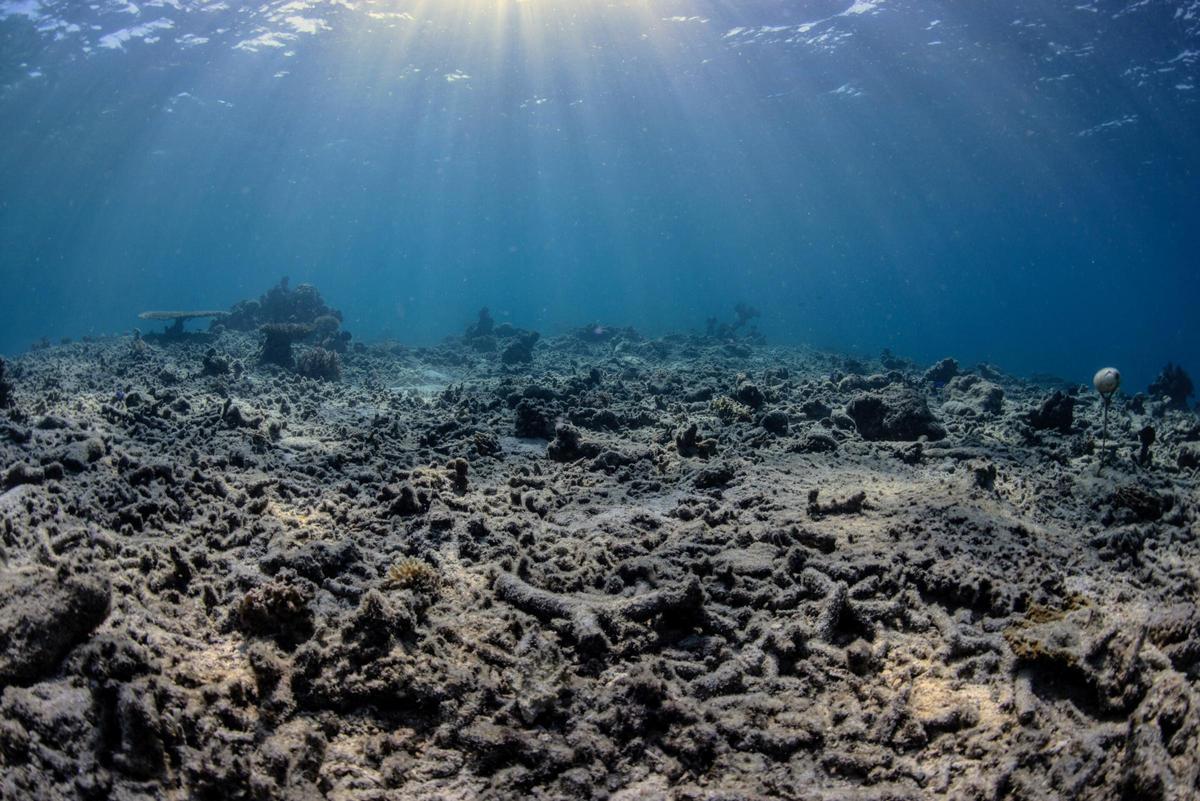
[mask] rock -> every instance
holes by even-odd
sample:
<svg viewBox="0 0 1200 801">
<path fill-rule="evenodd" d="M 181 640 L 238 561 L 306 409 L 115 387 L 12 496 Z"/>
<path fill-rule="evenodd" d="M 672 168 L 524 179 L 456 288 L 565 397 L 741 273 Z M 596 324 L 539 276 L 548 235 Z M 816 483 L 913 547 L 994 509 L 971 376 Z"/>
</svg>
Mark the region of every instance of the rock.
<svg viewBox="0 0 1200 801">
<path fill-rule="evenodd" d="M 555 439 L 547 446 L 547 455 L 551 460 L 561 462 L 572 461 L 579 458 L 596 456 L 599 452 L 598 446 L 583 443 L 579 429 L 572 425 L 560 422 L 555 428 Z"/>
<path fill-rule="evenodd" d="M 1024 618 L 1003 631 L 1003 635 L 1018 661 L 1018 667 L 1028 665 L 1034 668 L 1035 690 L 1038 680 L 1075 688 L 1105 713 L 1124 714 L 1137 705 L 1149 686 L 1149 678 L 1141 652 L 1147 629 L 1127 628 L 1086 605 L 1068 611 L 1034 606 Z"/>
<path fill-rule="evenodd" d="M 1138 464 L 1142 466 L 1149 466 L 1151 459 L 1150 449 L 1156 440 L 1156 431 L 1154 427 L 1150 425 L 1144 425 L 1138 432 L 1138 436 L 1140 447 L 1137 459 Z"/>
<path fill-rule="evenodd" d="M 899 374 L 875 374 L 864 376 L 855 374 L 847 376 L 838 382 L 838 390 L 844 393 L 863 390 L 880 390 L 901 379 Z"/>
<path fill-rule="evenodd" d="M 991 461 L 981 458 L 973 460 L 967 465 L 971 478 L 972 486 L 985 491 L 991 491 L 995 489 L 995 483 L 997 476 L 997 468 Z"/>
<path fill-rule="evenodd" d="M 16 444 L 24 444 L 30 442 L 32 438 L 32 430 L 5 422 L 0 421 L 0 437 Z"/>
<path fill-rule="evenodd" d="M 645 459 L 650 459 L 652 455 L 648 449 L 630 450 L 619 450 L 610 449 L 600 451 L 588 466 L 590 471 L 601 471 L 611 474 L 621 467 L 628 466 Z"/>
<path fill-rule="evenodd" d="M 12 686 L 5 689 L 0 699 L 0 752 L 4 755 L 0 772 L 0 798 L 51 800 L 111 798 L 105 787 L 105 780 L 93 773 L 98 753 L 102 753 L 105 729 L 102 725 L 92 689 L 85 684 L 64 682 L 39 682 L 27 688 Z"/>
<path fill-rule="evenodd" d="M 878 664 L 870 644 L 860 638 L 852 642 L 846 649 L 845 655 L 848 668 L 856 675 L 864 676 L 874 671 Z"/>
<path fill-rule="evenodd" d="M 0 358 L 0 409 L 8 409 L 14 407 L 13 392 L 14 387 L 7 377 L 7 362 L 2 358 Z"/>
<path fill-rule="evenodd" d="M 273 637 L 285 645 L 291 645 L 306 640 L 313 632 L 313 613 L 309 605 L 313 598 L 314 592 L 310 582 L 302 579 L 278 578 L 254 588 L 245 594 L 238 606 L 236 620 L 239 628 L 248 634 Z"/>
<path fill-rule="evenodd" d="M 23 484 L 39 484 L 44 482 L 47 477 L 44 469 L 30 465 L 24 462 L 19 462 L 8 469 L 4 475 L 4 487 L 11 487 Z"/>
<path fill-rule="evenodd" d="M 257 428 L 262 421 L 262 417 L 250 417 L 238 404 L 228 403 L 222 414 L 222 418 L 227 425 L 232 428 Z"/>
<path fill-rule="evenodd" d="M 1182 469 L 1192 469 L 1200 467 L 1200 442 L 1188 442 L 1180 445 L 1176 459 L 1177 466 Z"/>
<path fill-rule="evenodd" d="M 773 410 L 763 415 L 760 419 L 759 423 L 761 427 L 769 432 L 778 436 L 786 435 L 788 431 L 789 420 L 787 414 L 780 410 Z"/>
<path fill-rule="evenodd" d="M 556 413 L 551 405 L 528 398 L 519 401 L 514 409 L 515 415 L 515 433 L 517 437 L 549 439 L 554 436 Z"/>
<path fill-rule="evenodd" d="M 470 463 L 467 459 L 459 457 L 448 462 L 447 467 L 451 474 L 453 487 L 460 492 L 465 492 L 469 484 Z"/>
<path fill-rule="evenodd" d="M 381 501 L 392 501 L 389 509 L 389 513 L 396 516 L 407 517 L 423 513 L 429 509 L 431 501 L 427 493 L 418 490 L 407 482 L 396 487 L 385 487 L 380 496 Z"/>
<path fill-rule="evenodd" d="M 141 779 L 147 779 L 161 774 L 165 768 L 165 751 L 161 734 L 162 724 L 153 693 L 143 686 L 124 684 L 118 691 L 116 710 L 117 723 L 120 734 L 121 751 L 116 756 L 115 763 L 124 772 Z"/>
<path fill-rule="evenodd" d="M 976 375 L 966 375 L 953 378 L 945 387 L 953 400 L 943 405 L 944 411 L 973 416 L 992 416 L 1002 414 L 1004 393 L 1001 387 Z"/>
<path fill-rule="evenodd" d="M 1193 603 L 1178 603 L 1154 610 L 1148 622 L 1148 637 L 1170 660 L 1175 669 L 1194 679 L 1200 677 L 1200 607 Z"/>
<path fill-rule="evenodd" d="M 464 336 L 468 339 L 475 339 L 491 337 L 495 327 L 494 319 L 492 317 L 488 308 L 484 307 L 479 311 L 478 315 L 477 322 L 469 326 L 466 331 Z"/>
<path fill-rule="evenodd" d="M 859 395 L 846 405 L 846 413 L 854 422 L 860 435 L 868 441 L 918 440 L 922 436 L 934 441 L 945 437 L 946 432 L 930 411 L 924 397 L 913 389 L 900 386 L 893 386 L 883 392 Z"/>
<path fill-rule="evenodd" d="M 677 451 L 681 456 L 698 456 L 702 458 L 708 458 L 716 452 L 717 442 L 714 438 L 701 439 L 698 432 L 698 424 L 692 423 L 686 427 L 676 432 L 674 438 Z"/>
<path fill-rule="evenodd" d="M 759 409 L 765 402 L 765 396 L 761 389 L 756 385 L 750 382 L 742 382 L 737 386 L 734 396 L 737 401 L 753 409 Z"/>
<path fill-rule="evenodd" d="M 85 639 L 105 618 L 109 612 L 110 590 L 107 580 L 91 574 L 70 574 L 65 566 L 57 572 L 43 567 L 30 567 L 6 570 L 0 574 L 0 685 L 29 683 L 50 674 L 70 649 Z"/>
<path fill-rule="evenodd" d="M 701 676 L 694 680 L 691 685 L 692 692 L 699 698 L 704 699 L 740 693 L 745 689 L 744 673 L 735 662 L 730 661 L 725 663 L 711 672 Z"/>
<path fill-rule="evenodd" d="M 92 437 L 85 440 L 74 442 L 67 446 L 60 457 L 60 461 L 66 469 L 75 472 L 81 472 L 104 455 L 106 449 L 103 440 L 96 437 Z"/>
<path fill-rule="evenodd" d="M 274 322 L 263 325 L 260 329 L 264 335 L 264 341 L 259 356 L 261 363 L 274 364 L 289 370 L 294 368 L 293 344 L 304 339 L 313 333 L 314 327 L 310 324 L 291 322 Z"/>
<path fill-rule="evenodd" d="M 723 552 L 713 559 L 714 565 L 735 575 L 765 578 L 771 575 L 777 565 L 777 560 L 774 546 L 767 543 L 756 543 L 744 549 L 732 549 Z"/>
<path fill-rule="evenodd" d="M 719 464 L 704 468 L 697 473 L 694 484 L 698 489 L 709 489 L 723 486 L 732 481 L 736 474 L 731 466 L 724 464 Z"/>
<path fill-rule="evenodd" d="M 1054 394 L 1044 400 L 1039 408 L 1030 412 L 1027 416 L 1031 426 L 1036 430 L 1056 430 L 1062 433 L 1069 433 L 1073 424 L 1073 411 L 1076 399 L 1056 390 Z"/>
<path fill-rule="evenodd" d="M 507 365 L 526 364 L 533 361 L 533 347 L 541 336 L 536 332 L 521 332 L 512 343 L 507 345 L 501 353 L 501 362 Z"/>
<path fill-rule="evenodd" d="M 213 348 L 209 348 L 206 352 L 202 360 L 201 374 L 205 376 L 223 376 L 230 372 L 230 363 L 228 359 L 223 356 L 218 354 Z"/>
<path fill-rule="evenodd" d="M 342 641 L 354 645 L 360 652 L 359 656 L 365 661 L 373 656 L 380 655 L 397 639 L 411 632 L 417 623 L 413 610 L 402 599 L 406 596 L 398 595 L 391 601 L 374 588 L 364 594 L 357 607 L 348 617 L 342 631 Z"/>
<path fill-rule="evenodd" d="M 830 416 L 832 410 L 830 406 L 818 400 L 809 400 L 804 403 L 801 408 L 802 413 L 810 420 L 820 420 Z"/>
<path fill-rule="evenodd" d="M 1126 742 L 1127 756 L 1123 760 L 1122 797 L 1132 799 L 1191 799 L 1200 785 L 1200 770 L 1196 762 L 1196 754 L 1200 752 L 1200 693 L 1182 676 L 1168 672 L 1156 681 L 1143 702 L 1121 723 L 1129 728 Z"/>
<path fill-rule="evenodd" d="M 1180 410 L 1188 410 L 1188 399 L 1195 393 L 1191 379 L 1181 366 L 1168 362 L 1159 375 L 1149 386 L 1147 391 L 1150 396 L 1156 398 L 1167 398 L 1169 408 Z"/>
<path fill-rule="evenodd" d="M 277 729 L 262 743 L 261 760 L 263 767 L 259 775 L 264 779 L 269 776 L 277 780 L 278 791 L 268 794 L 275 797 L 318 798 L 322 795 L 315 785 L 328 743 L 318 726 L 306 719 L 288 721 Z M 282 792 L 286 788 L 291 792 Z"/>
<path fill-rule="evenodd" d="M 837 451 L 838 443 L 834 437 L 826 433 L 817 431 L 808 433 L 792 446 L 789 450 L 799 453 L 823 453 Z"/>
<path fill-rule="evenodd" d="M 924 375 L 924 380 L 935 385 L 942 384 L 946 384 L 953 378 L 958 375 L 959 365 L 955 359 L 947 357 L 938 362 L 927 370 Z"/>
<path fill-rule="evenodd" d="M 259 561 L 259 565 L 263 572 L 272 576 L 286 570 L 318 584 L 329 578 L 338 576 L 362 561 L 362 554 L 353 541 L 346 540 L 337 543 L 313 542 L 294 549 L 274 549 Z"/>
</svg>

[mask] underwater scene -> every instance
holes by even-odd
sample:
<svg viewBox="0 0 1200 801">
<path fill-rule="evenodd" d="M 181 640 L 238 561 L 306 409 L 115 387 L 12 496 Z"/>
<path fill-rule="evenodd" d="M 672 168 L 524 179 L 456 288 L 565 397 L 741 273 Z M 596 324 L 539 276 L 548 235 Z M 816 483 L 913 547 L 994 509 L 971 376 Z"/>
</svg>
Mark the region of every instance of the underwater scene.
<svg viewBox="0 0 1200 801">
<path fill-rule="evenodd" d="M 1200 798 L 1200 412 L 1190 371 L 1200 370 L 1200 0 L 0 0 L 0 801 L 567 799 L 578 801 L 1001 801 L 1195 801 Z"/>
</svg>

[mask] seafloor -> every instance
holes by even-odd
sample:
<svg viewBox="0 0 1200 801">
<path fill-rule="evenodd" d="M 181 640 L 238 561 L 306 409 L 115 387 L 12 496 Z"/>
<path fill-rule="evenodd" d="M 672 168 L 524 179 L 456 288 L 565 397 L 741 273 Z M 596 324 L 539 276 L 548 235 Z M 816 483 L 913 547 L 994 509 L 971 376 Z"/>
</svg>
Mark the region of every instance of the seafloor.
<svg viewBox="0 0 1200 801">
<path fill-rule="evenodd" d="M 261 320 L 198 334 L 109 338 L 44 347 L 9 361 L 0 379 L 0 734 L 0 797 L 7 799 L 647 799 L 1195 799 L 1200 796 L 1200 524 L 1197 520 L 1200 418 L 1155 398 L 1120 396 L 1112 406 L 1107 450 L 1100 439 L 1101 402 L 1091 389 L 1020 380 L 993 366 L 923 368 L 891 355 L 866 362 L 743 336 L 742 318 L 704 334 L 649 339 L 600 325 L 546 340 L 485 320 L 434 348 L 330 340 L 323 371 L 297 334 L 295 363 L 262 364 Z"/>
</svg>

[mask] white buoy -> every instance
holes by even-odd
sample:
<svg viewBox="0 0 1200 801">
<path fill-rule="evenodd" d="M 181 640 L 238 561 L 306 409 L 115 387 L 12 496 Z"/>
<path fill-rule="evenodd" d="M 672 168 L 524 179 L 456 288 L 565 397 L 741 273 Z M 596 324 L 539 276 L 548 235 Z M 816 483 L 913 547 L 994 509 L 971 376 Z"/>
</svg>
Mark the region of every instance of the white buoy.
<svg viewBox="0 0 1200 801">
<path fill-rule="evenodd" d="M 1108 450 L 1107 436 L 1108 414 L 1113 396 L 1119 387 L 1121 378 L 1119 370 L 1112 367 L 1105 367 L 1096 372 L 1093 378 L 1093 385 L 1103 400 L 1103 418 L 1101 440 L 1101 449 Z M 1101 468 L 1104 463 L 1103 455 L 1100 462 Z"/>
<path fill-rule="evenodd" d="M 1111 396 L 1119 388 L 1121 380 L 1120 372 L 1116 368 L 1110 367 L 1106 367 L 1101 369 L 1094 375 L 1093 382 L 1095 389 L 1103 396 Z"/>
</svg>

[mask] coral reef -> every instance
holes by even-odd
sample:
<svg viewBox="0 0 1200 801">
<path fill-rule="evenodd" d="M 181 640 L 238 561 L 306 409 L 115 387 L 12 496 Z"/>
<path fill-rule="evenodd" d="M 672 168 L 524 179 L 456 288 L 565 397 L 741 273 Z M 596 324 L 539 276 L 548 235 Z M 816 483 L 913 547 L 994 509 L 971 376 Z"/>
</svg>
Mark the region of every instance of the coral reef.
<svg viewBox="0 0 1200 801">
<path fill-rule="evenodd" d="M 467 333 L 421 349 L 386 343 L 339 352 L 320 343 L 338 330 L 305 300 L 302 319 L 253 323 L 286 326 L 292 370 L 259 364 L 263 335 L 254 327 L 154 347 L 125 337 L 47 346 L 4 365 L 19 381 L 23 414 L 0 413 L 0 798 L 235 798 L 742 799 L 1195 798 L 1200 787 L 1200 595 L 1197 487 L 1200 452 L 1195 415 L 1149 397 L 1109 418 L 1109 449 L 1097 449 L 1102 399 L 980 365 L 933 378 L 903 357 L 857 358 L 799 347 L 769 347 L 746 335 L 641 337 L 620 327 L 539 338 L 527 361 L 507 365 L 500 354 L 533 333 L 481 316 Z M 340 381 L 310 381 L 298 373 L 316 348 L 340 360 Z M 270 303 L 294 303 L 284 286 Z"/>
</svg>

